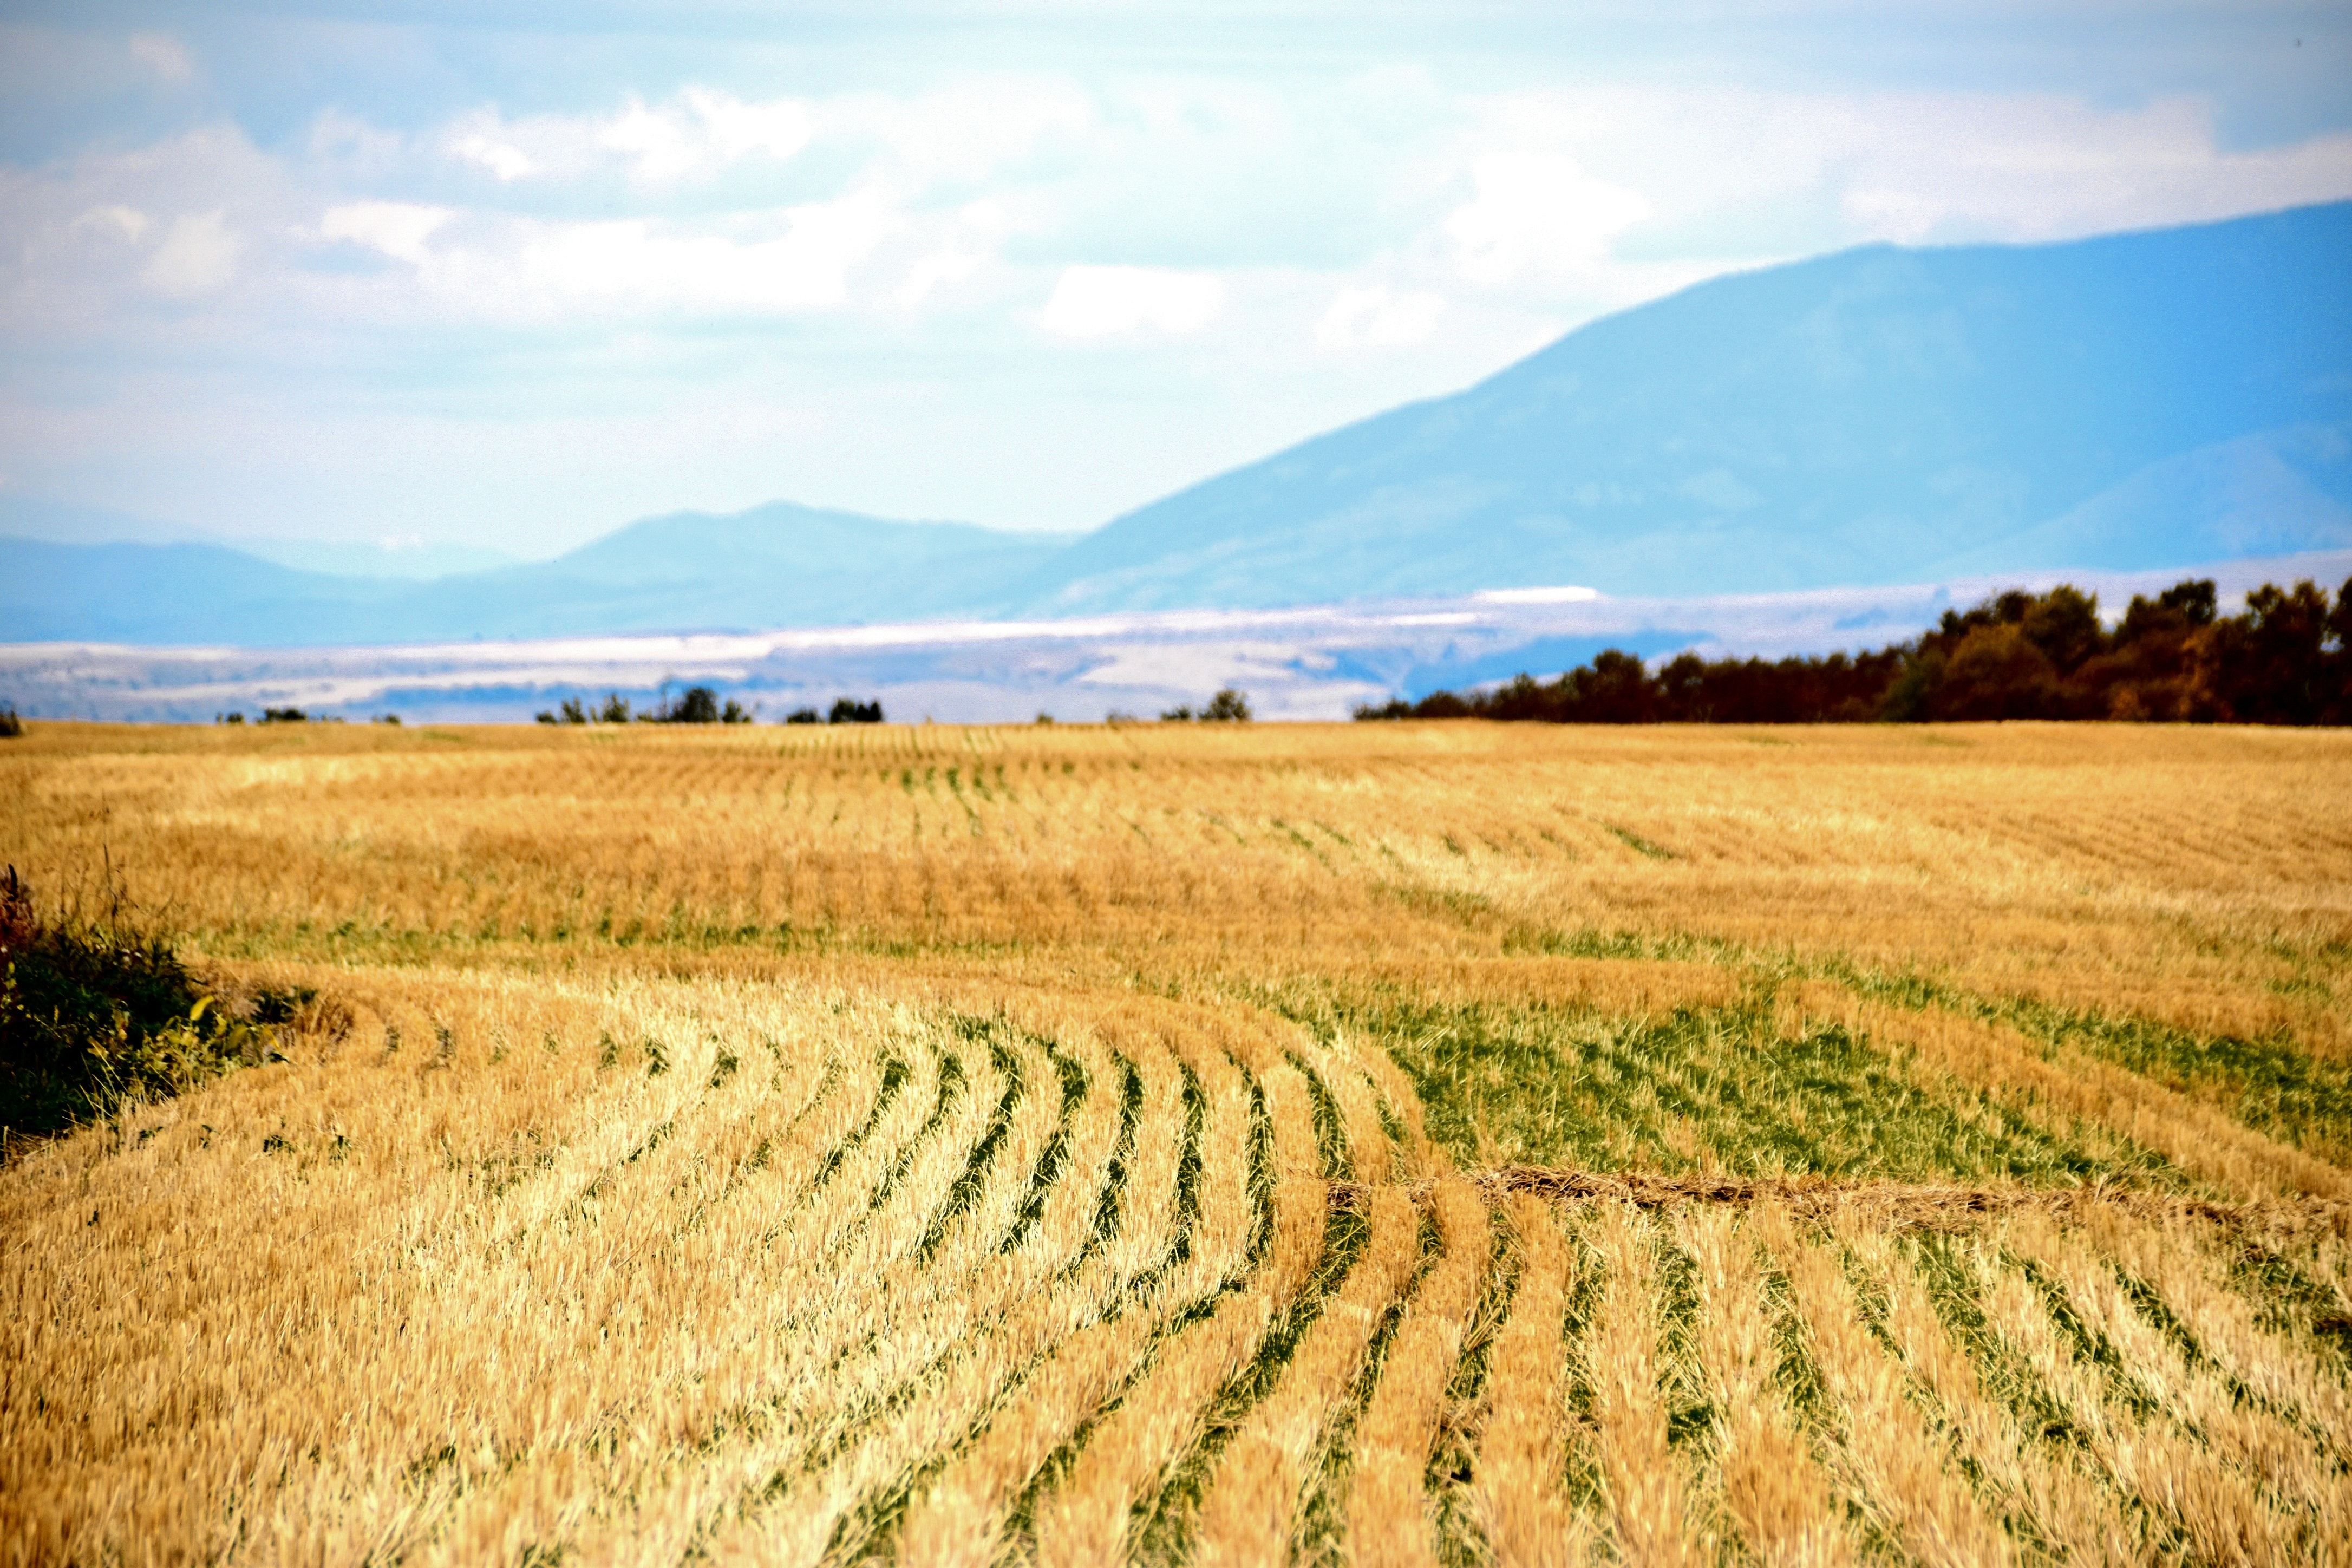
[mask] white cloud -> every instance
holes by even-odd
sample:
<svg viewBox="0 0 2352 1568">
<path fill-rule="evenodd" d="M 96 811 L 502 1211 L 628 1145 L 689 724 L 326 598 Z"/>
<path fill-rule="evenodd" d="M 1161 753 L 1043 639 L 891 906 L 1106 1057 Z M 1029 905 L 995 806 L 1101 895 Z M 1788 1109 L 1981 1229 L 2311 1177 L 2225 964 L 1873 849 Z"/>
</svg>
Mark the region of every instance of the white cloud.
<svg viewBox="0 0 2352 1568">
<path fill-rule="evenodd" d="M 2352 195 L 2352 134 L 2339 133 L 2282 147 L 2233 151 L 2221 147 L 2210 105 L 2189 99 L 2164 100 L 2134 109 L 2104 109 L 2057 96 L 1924 95 L 1875 99 L 1860 107 L 1842 138 L 1850 148 L 1841 204 L 1846 215 L 1874 237 L 1905 242 L 1977 237 L 2015 240 L 2059 239 L 2118 228 L 2194 221 Z"/>
<path fill-rule="evenodd" d="M 694 88 L 674 103 L 653 107 L 633 98 L 615 114 L 538 115 L 509 121 L 493 108 L 467 116 L 449 128 L 444 143 L 453 155 L 488 170 L 505 183 L 529 178 L 577 178 L 606 167 L 619 167 L 632 178 L 651 184 L 710 177 L 730 163 L 754 155 L 788 160 L 807 145 L 814 130 L 808 107 L 794 99 L 749 104 L 722 92 Z"/>
<path fill-rule="evenodd" d="M 1648 199 L 1638 192 L 1591 176 L 1572 156 L 1553 151 L 1512 149 L 1486 153 L 1471 163 L 1469 173 L 1478 195 L 1450 215 L 1444 225 L 1462 276 L 1476 284 L 1509 283 L 1530 272 L 1559 274 L 1589 267 L 1604 257 L 1616 237 L 1654 211 Z"/>
<path fill-rule="evenodd" d="M 2238 151 L 2222 147 L 2210 103 L 2187 98 L 2115 107 L 2060 94 L 1944 91 L 1835 94 L 1626 84 L 1518 92 L 1475 100 L 1448 165 L 1475 179 L 1480 197 L 1453 216 L 1462 260 L 1491 276 L 1507 273 L 1513 256 L 1544 253 L 1609 257 L 1617 237 L 1639 226 L 1672 237 L 1643 249 L 1737 258 L 1823 250 L 1860 241 L 2044 240 L 2223 216 L 2352 195 L 2352 136 L 2338 132 L 2273 147 Z M 1530 246 L 1524 216 L 1559 205 L 1542 199 L 1546 186 L 1569 194 L 1585 226 Z"/>
<path fill-rule="evenodd" d="M 929 244 L 906 267 L 902 282 L 890 298 L 900 310 L 913 310 L 922 305 L 939 289 L 965 282 L 991 261 L 1009 226 L 1001 203 L 984 200 L 965 205 L 949 225 L 933 225 Z"/>
<path fill-rule="evenodd" d="M 110 232 L 122 239 L 134 243 L 143 237 L 152 223 L 146 214 L 126 205 L 110 204 L 88 209 L 73 221 L 72 227 L 78 230 L 94 229 Z"/>
<path fill-rule="evenodd" d="M 516 145 L 488 133 L 477 132 L 452 138 L 452 151 L 461 158 L 482 166 L 502 181 L 510 182 L 523 178 L 538 172 L 539 166 L 531 157 Z"/>
<path fill-rule="evenodd" d="M 1036 320 L 1049 333 L 1076 339 L 1094 339 L 1137 334 L 1147 330 L 1170 335 L 1188 335 L 1202 330 L 1223 310 L 1225 286 L 1206 273 L 1135 267 L 1072 266 L 1063 269 L 1052 295 Z"/>
<path fill-rule="evenodd" d="M 184 82 L 194 75 L 193 61 L 184 46 L 168 35 L 153 32 L 134 33 L 128 41 L 128 48 L 132 57 L 168 82 Z"/>
<path fill-rule="evenodd" d="M 1076 145 L 1103 140 L 1091 99 L 1068 82 L 988 79 L 911 95 L 854 94 L 818 100 L 791 98 L 752 102 L 709 88 L 686 88 L 672 102 L 652 103 L 635 98 L 608 113 L 531 115 L 509 120 L 493 106 L 460 117 L 444 129 L 440 143 L 449 155 L 488 170 L 502 181 L 576 179 L 614 168 L 647 185 L 709 178 L 738 161 L 756 157 L 786 162 L 818 142 L 846 150 L 864 180 L 886 176 L 904 188 L 920 189 L 942 181 L 980 181 L 1033 153 L 1056 134 Z"/>
<path fill-rule="evenodd" d="M 759 152 L 777 160 L 790 159 L 807 144 L 812 135 L 812 118 L 806 107 L 796 100 L 781 100 L 765 104 L 747 104 L 722 93 L 690 89 L 683 97 L 700 121 L 710 145 L 721 158 L 733 159 Z"/>
<path fill-rule="evenodd" d="M 714 311 L 802 311 L 838 307 L 848 300 L 850 270 L 872 252 L 892 226 L 892 215 L 879 200 L 865 195 L 789 209 L 781 236 L 746 242 L 717 235 L 676 232 L 643 220 L 517 226 L 518 243 L 504 250 L 483 247 L 451 257 L 434 279 L 448 296 L 493 311 L 533 313 L 574 306 Z"/>
<path fill-rule="evenodd" d="M 651 112 L 641 103 L 633 103 L 618 118 L 606 124 L 598 134 L 598 142 L 631 162 L 637 176 L 653 180 L 673 179 L 694 171 L 707 160 L 708 149 L 679 117 Z"/>
<path fill-rule="evenodd" d="M 1052 139 L 1062 138 L 1079 159 L 1090 151 L 1099 154 L 1108 139 L 1091 97 L 1068 81 L 1055 79 L 982 79 L 915 95 L 859 94 L 814 104 L 813 134 L 822 140 L 873 143 L 900 179 L 918 186 L 943 180 L 982 180 L 1033 154 Z"/>
<path fill-rule="evenodd" d="M 1441 294 L 1424 290 L 1398 293 L 1381 286 L 1341 288 L 1316 327 L 1317 347 L 1327 350 L 1410 347 L 1426 342 L 1434 333 L 1448 303 Z"/>
<path fill-rule="evenodd" d="M 322 239 L 352 241 L 391 257 L 420 267 L 430 259 L 425 242 L 455 215 L 451 208 L 396 202 L 363 202 L 333 206 L 321 215 L 318 231 Z"/>
<path fill-rule="evenodd" d="M 179 297 L 191 297 L 218 291 L 234 278 L 244 246 L 243 237 L 228 226 L 225 210 L 175 217 L 143 273 L 146 282 L 164 294 Z"/>
</svg>

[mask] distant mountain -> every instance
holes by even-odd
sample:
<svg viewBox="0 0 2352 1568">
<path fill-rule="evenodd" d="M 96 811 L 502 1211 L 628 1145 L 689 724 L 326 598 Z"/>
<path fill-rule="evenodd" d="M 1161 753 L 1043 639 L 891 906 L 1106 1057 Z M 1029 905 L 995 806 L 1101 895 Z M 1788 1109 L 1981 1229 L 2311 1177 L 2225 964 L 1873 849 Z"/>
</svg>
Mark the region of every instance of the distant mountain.
<svg viewBox="0 0 2352 1568">
<path fill-rule="evenodd" d="M 1066 536 L 1007 534 L 964 524 L 897 521 L 777 502 L 728 517 L 691 512 L 642 521 L 549 562 L 415 582 L 298 572 L 242 552 L 205 545 L 135 543 L 71 544 L 0 537 L 0 641 L 98 640 L 147 643 L 223 642 L 261 647 L 772 627 L 912 619 L 1005 608 L 1012 590 L 1068 543 Z"/>
<path fill-rule="evenodd" d="M 479 602 L 460 616 L 476 620 L 500 601 L 535 600 L 548 632 L 589 626 L 614 630 L 838 625 L 962 614 L 1003 605 L 1010 593 L 1069 544 L 1067 535 L 1008 533 L 963 523 L 899 521 L 777 502 L 728 517 L 688 511 L 638 521 L 543 564 L 479 575 L 458 585 Z"/>
<path fill-rule="evenodd" d="M 320 540 L 252 536 L 226 536 L 189 525 L 10 490 L 0 490 L 0 537 L 58 543 L 199 544 L 232 551 L 299 571 L 331 575 L 424 580 L 515 564 L 519 558 L 507 552 L 467 542 L 421 540 Z"/>
<path fill-rule="evenodd" d="M 509 551 L 457 542 L 421 540 L 364 541 L 254 538 L 222 542 L 227 546 L 292 569 L 335 575 L 425 581 L 520 564 L 520 558 Z"/>
<path fill-rule="evenodd" d="M 1684 595 L 1930 581 L 1958 573 L 2097 566 L 2128 570 L 2352 543 L 2352 203 L 2210 225 L 2055 245 L 1912 250 L 1879 246 L 1711 281 L 1589 325 L 1462 394 L 1409 405 L 1323 436 L 1118 518 L 1059 557 L 1027 585 L 1033 607 L 1062 613 L 1194 605 L 1255 606 L 1565 582 L 1622 595 Z"/>
<path fill-rule="evenodd" d="M 639 521 L 552 561 L 413 581 L 308 572 L 210 544 L 57 542 L 116 537 L 140 521 L 58 510 L 20 529 L 2 497 L 0 537 L 0 641 L 81 639 L 284 647 L 705 630 L 1192 607 L 1254 608 L 1564 583 L 1661 598 L 1896 584 L 2052 570 L 2139 571 L 2352 546 L 2352 203 L 2210 225 L 2048 246 L 1864 249 L 1717 279 L 1592 323 L 1463 393 L 1395 409 L 1192 487 L 1077 539 L 884 520 L 779 502 L 727 517 L 688 512 Z"/>
<path fill-rule="evenodd" d="M 234 550 L 199 544 L 118 542 L 77 544 L 0 537 L 0 643 L 66 640 L 156 644 L 227 644 L 254 647 L 285 647 L 360 640 L 344 635 L 351 627 L 394 623 L 383 617 L 415 585 L 297 572 Z"/>
</svg>

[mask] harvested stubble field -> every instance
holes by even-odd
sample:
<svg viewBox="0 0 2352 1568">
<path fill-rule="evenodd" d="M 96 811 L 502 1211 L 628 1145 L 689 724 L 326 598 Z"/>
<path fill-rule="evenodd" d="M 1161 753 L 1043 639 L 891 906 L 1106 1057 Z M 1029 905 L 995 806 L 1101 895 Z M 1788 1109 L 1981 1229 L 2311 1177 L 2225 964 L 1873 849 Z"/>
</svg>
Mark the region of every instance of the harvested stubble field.
<svg viewBox="0 0 2352 1568">
<path fill-rule="evenodd" d="M 131 731 L 42 724 L 0 754 L 0 837 L 36 888 L 68 892 L 106 860 L 226 983 L 315 990 L 275 1062 L 10 1156 L 0 1171 L 0 1558 L 19 1563 L 2330 1563 L 2352 1558 L 2352 735 L 2095 727 L 1617 731 L 1410 724 L 1348 727 Z"/>
</svg>

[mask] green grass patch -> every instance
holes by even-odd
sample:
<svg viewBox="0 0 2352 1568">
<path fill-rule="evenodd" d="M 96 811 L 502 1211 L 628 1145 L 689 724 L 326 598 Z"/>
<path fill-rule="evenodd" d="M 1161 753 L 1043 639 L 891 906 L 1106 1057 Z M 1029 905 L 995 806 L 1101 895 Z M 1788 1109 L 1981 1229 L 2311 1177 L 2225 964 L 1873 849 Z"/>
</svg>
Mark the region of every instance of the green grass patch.
<svg viewBox="0 0 2352 1568">
<path fill-rule="evenodd" d="M 1692 933 L 1595 930 L 1559 931 L 1520 927 L 1503 936 L 1504 953 L 1712 963 L 1738 973 L 1760 1003 L 1777 984 L 1807 978 L 1832 979 L 1870 1000 L 1918 1012 L 1932 1007 L 2014 1027 L 2050 1054 L 2074 1049 L 2217 1107 L 2253 1130 L 2337 1163 L 2352 1163 L 2352 1062 L 2319 1058 L 2283 1034 L 2255 1038 L 2200 1034 L 2149 1018 L 2015 997 L 1984 996 L 1912 972 L 1859 965 L 1840 957 L 1811 958 L 1790 952 L 1753 949 L 1727 941 Z"/>
<path fill-rule="evenodd" d="M 1821 972 L 1873 999 L 1917 1010 L 1932 1005 L 1990 1022 L 2006 1023 L 2051 1052 L 2072 1048 L 2220 1108 L 2250 1128 L 2339 1163 L 2352 1157 L 2352 1063 L 2322 1060 L 2283 1036 L 2255 1038 L 2200 1035 L 2148 1018 L 2062 1006 L 2026 998 L 1987 998 L 1918 977 L 1828 963 Z"/>
<path fill-rule="evenodd" d="M 1958 1084 L 1916 1082 L 1895 1058 L 1832 1025 L 1795 1040 L 1780 1038 L 1767 1005 L 1683 1011 L 1657 1019 L 1616 1018 L 1577 1008 L 1477 1003 L 1442 1005 L 1390 996 L 1276 999 L 1308 1026 L 1340 1030 L 1384 1048 L 1413 1081 L 1425 1108 L 1429 1134 L 1462 1164 L 1520 1163 L 1686 1173 L 1713 1165 L 1744 1177 L 1790 1175 L 2065 1185 L 2126 1171 L 2158 1185 L 2185 1185 L 2179 1173 L 2151 1153 L 2130 1163 L 2040 1124 Z"/>
</svg>

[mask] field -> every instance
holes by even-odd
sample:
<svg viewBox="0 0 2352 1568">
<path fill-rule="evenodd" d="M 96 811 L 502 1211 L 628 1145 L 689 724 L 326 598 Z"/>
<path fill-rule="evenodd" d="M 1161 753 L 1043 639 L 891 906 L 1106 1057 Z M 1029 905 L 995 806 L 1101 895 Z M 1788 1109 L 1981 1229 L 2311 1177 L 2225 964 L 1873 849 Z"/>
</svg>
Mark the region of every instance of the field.
<svg viewBox="0 0 2352 1568">
<path fill-rule="evenodd" d="M 1587 1563 L 2347 1563 L 2352 1534 L 2352 733 L 2097 725 L 1601 730 L 1407 723 L 1349 726 L 132 730 L 46 723 L 0 748 L 0 855 L 51 899 L 115 878 L 227 984 L 313 992 L 272 1063 L 8 1156 L 0 1178 L 0 1562 Z"/>
</svg>

